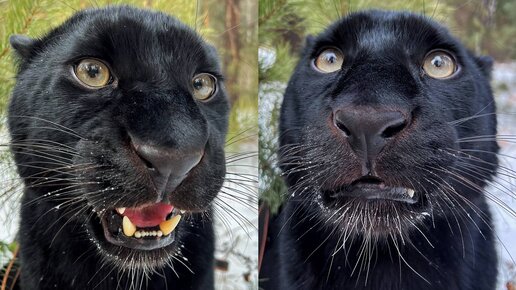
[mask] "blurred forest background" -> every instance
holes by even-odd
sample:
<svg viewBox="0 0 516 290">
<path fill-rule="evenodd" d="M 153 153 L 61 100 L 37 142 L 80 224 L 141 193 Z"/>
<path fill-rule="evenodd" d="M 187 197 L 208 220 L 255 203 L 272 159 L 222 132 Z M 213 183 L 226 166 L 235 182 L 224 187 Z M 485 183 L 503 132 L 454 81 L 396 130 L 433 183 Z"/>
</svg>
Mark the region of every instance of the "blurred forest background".
<svg viewBox="0 0 516 290">
<path fill-rule="evenodd" d="M 252 203 L 256 205 L 257 104 L 257 89 L 258 81 L 257 60 L 257 32 L 258 2 L 254 0 L 74 0 L 0 0 L 0 121 L 0 154 L 2 181 L 0 195 L 0 227 L 0 265 L 8 259 L 16 244 L 12 235 L 7 229 L 11 224 L 16 225 L 17 209 L 12 205 L 18 201 L 12 200 L 14 195 L 19 196 L 21 190 L 13 184 L 14 190 L 5 190 L 8 186 L 5 181 L 15 179 L 9 153 L 5 146 L 8 142 L 4 121 L 5 111 L 14 81 L 16 70 L 14 56 L 8 40 L 12 34 L 23 34 L 32 37 L 41 36 L 62 23 L 75 12 L 81 9 L 123 4 L 158 10 L 174 16 L 197 31 L 206 41 L 214 45 L 218 50 L 224 72 L 226 86 L 232 106 L 227 146 L 228 156 L 236 163 L 245 163 L 228 165 L 228 173 L 246 177 L 244 189 L 240 189 Z M 219 269 L 222 274 L 218 275 L 218 289 L 254 289 L 257 280 L 256 263 L 256 245 L 251 241 L 246 244 L 241 241 L 255 235 L 256 227 L 253 219 L 256 215 L 256 208 L 243 205 L 234 205 L 234 211 L 240 213 L 241 217 L 235 217 L 231 213 L 226 217 L 222 217 L 224 225 L 217 229 L 219 236 L 218 257 L 222 259 L 223 266 Z"/>
<path fill-rule="evenodd" d="M 516 1 L 510 0 L 395 0 L 391 1 L 373 0 L 260 0 L 259 11 L 259 95 L 259 176 L 260 212 L 266 211 L 264 205 L 274 214 L 288 195 L 277 165 L 277 142 L 279 109 L 281 105 L 283 92 L 297 60 L 306 36 L 319 33 L 331 23 L 351 12 L 367 9 L 407 10 L 425 15 L 447 26 L 470 50 L 479 55 L 491 55 L 495 60 L 492 84 L 495 94 L 499 115 L 499 135 L 504 136 L 515 136 L 516 132 L 516 43 Z M 500 289 L 516 289 L 516 269 L 514 261 L 516 257 L 516 219 L 498 207 L 492 207 L 497 231 L 501 246 L 500 255 Z M 507 158 L 501 157 L 501 162 L 508 168 L 516 168 L 515 156 L 516 152 L 515 143 L 510 141 L 499 141 L 503 152 Z M 516 201 L 500 192 L 501 197 L 510 208 L 516 208 Z M 515 191 L 516 180 L 511 179 L 512 184 L 507 185 Z"/>
</svg>

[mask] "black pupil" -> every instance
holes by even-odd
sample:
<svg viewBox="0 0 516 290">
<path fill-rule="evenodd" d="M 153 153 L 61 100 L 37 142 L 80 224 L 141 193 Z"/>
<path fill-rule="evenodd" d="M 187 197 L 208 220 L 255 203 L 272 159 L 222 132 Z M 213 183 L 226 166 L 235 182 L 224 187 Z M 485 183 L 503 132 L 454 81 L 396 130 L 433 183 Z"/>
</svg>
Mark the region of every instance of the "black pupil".
<svg viewBox="0 0 516 290">
<path fill-rule="evenodd" d="M 325 58 L 327 62 L 327 63 L 332 64 L 336 63 L 337 59 L 337 57 L 335 53 L 333 52 L 327 52 L 325 56 Z"/>
<path fill-rule="evenodd" d="M 432 63 L 434 66 L 439 68 L 444 65 L 444 61 L 441 56 L 435 56 L 432 61 Z"/>
<path fill-rule="evenodd" d="M 100 71 L 100 67 L 98 65 L 94 64 L 91 64 L 87 65 L 87 72 L 89 77 L 92 78 L 96 78 Z"/>
<path fill-rule="evenodd" d="M 197 77 L 194 81 L 193 85 L 196 90 L 198 90 L 202 89 L 203 85 L 203 83 L 202 79 L 198 78 Z"/>
</svg>

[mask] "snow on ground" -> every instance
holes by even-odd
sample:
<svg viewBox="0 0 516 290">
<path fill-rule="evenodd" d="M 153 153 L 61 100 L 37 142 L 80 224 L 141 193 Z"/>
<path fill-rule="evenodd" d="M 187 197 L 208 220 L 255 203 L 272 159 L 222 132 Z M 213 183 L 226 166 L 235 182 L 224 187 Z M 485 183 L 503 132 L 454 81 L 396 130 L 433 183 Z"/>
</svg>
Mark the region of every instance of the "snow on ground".
<svg viewBox="0 0 516 290">
<path fill-rule="evenodd" d="M 500 146 L 499 162 L 503 173 L 498 175 L 491 186 L 487 190 L 492 193 L 498 198 L 505 203 L 508 208 L 516 212 L 516 62 L 511 63 L 496 64 L 493 73 L 493 87 L 495 91 L 497 109 L 498 113 L 498 143 Z M 516 280 L 516 217 L 499 205 L 491 201 L 490 203 L 495 229 L 499 240 L 498 244 L 499 260 L 498 290 L 506 290 L 510 288 L 506 284 L 511 282 L 514 288 Z"/>
<path fill-rule="evenodd" d="M 505 173 L 513 176 L 499 174 L 492 185 L 487 190 L 493 193 L 511 209 L 516 211 L 516 97 L 516 63 L 509 63 L 507 64 L 497 64 L 493 73 L 493 86 L 495 91 L 498 113 L 498 126 L 499 144 L 501 148 L 499 158 L 500 166 L 506 168 Z M 498 247 L 499 251 L 499 285 L 497 289 L 502 290 L 508 290 L 506 283 L 510 282 L 514 284 L 516 280 L 516 218 L 500 206 L 490 201 L 496 233 L 499 239 Z"/>
<path fill-rule="evenodd" d="M 515 267 L 516 255 L 516 217 L 512 216 L 509 212 L 490 200 L 491 211 L 493 216 L 495 228 L 499 241 L 498 245 L 499 251 L 499 280 L 500 284 L 498 289 L 507 289 L 505 284 L 510 281 L 516 281 L 516 271 Z M 513 177 L 502 176 L 498 175 L 494 182 L 487 190 L 494 194 L 510 208 L 516 211 L 516 173 L 512 173 Z M 516 143 L 509 143 L 501 142 L 501 153 L 512 157 L 500 157 L 500 165 L 505 167 L 509 170 L 516 170 Z M 512 117 L 511 126 L 506 127 L 516 137 L 516 119 Z M 506 194 L 509 191 L 513 196 Z"/>
<path fill-rule="evenodd" d="M 239 290 L 258 289 L 258 209 L 257 186 L 258 166 L 256 154 L 251 158 L 245 158 L 234 163 L 228 163 L 227 168 L 228 174 L 227 179 L 238 179 L 238 184 L 225 183 L 227 187 L 236 188 L 231 193 L 235 197 L 228 197 L 222 192 L 219 197 L 229 205 L 217 202 L 216 214 L 217 249 L 216 258 L 224 264 L 216 268 L 216 290 Z M 257 152 L 257 144 L 247 144 L 239 147 L 239 151 L 253 153 Z M 227 270 L 221 270 L 226 264 Z M 231 207 L 230 213 L 227 207 Z M 223 189 L 224 192 L 230 192 Z"/>
</svg>

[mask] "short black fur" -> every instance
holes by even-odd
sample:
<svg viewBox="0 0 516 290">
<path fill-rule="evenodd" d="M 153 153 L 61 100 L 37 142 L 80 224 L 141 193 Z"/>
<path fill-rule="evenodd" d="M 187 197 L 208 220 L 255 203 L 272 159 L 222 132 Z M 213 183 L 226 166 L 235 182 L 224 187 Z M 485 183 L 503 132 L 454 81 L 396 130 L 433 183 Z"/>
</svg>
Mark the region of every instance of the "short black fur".
<svg viewBox="0 0 516 290">
<path fill-rule="evenodd" d="M 442 26 L 424 16 L 402 12 L 373 11 L 354 13 L 336 22 L 315 38 L 309 37 L 298 64 L 288 84 L 281 109 L 280 132 L 280 159 L 290 196 L 278 217 L 272 221 L 268 245 L 261 272 L 261 285 L 265 290 L 366 289 L 457 289 L 466 290 L 495 288 L 497 273 L 497 254 L 484 187 L 494 176 L 497 166 L 496 119 L 494 102 L 489 83 L 492 60 L 487 57 L 475 57 Z M 335 124 L 333 115 L 345 110 L 356 110 L 365 121 L 387 112 L 401 115 L 405 121 L 395 134 L 387 136 L 382 150 L 368 160 L 363 160 L 364 152 L 353 150 L 348 137 Z M 415 205 L 394 201 L 343 197 L 338 194 L 359 183 L 414 189 L 419 200 Z M 443 79 L 431 78 L 422 68 L 426 54 L 435 49 L 450 52 L 459 67 L 451 77 Z M 314 69 L 314 59 L 327 47 L 335 47 L 344 53 L 344 61 L 341 70 L 325 74 Z"/>
<path fill-rule="evenodd" d="M 224 143 L 227 130 L 229 106 L 215 49 L 203 41 L 197 33 L 174 18 L 159 12 L 123 6 L 80 11 L 63 24 L 37 40 L 15 35 L 11 39 L 11 43 L 19 57 L 19 69 L 8 112 L 9 130 L 12 138 L 11 147 L 18 171 L 25 185 L 21 209 L 21 221 L 19 234 L 22 289 L 214 289 L 214 244 L 211 205 L 222 185 L 225 173 Z M 175 232 L 175 241 L 165 247 L 147 251 L 127 248 L 109 243 L 104 236 L 100 219 L 117 207 L 135 207 L 158 201 L 169 203 L 186 212 Z M 132 146 L 133 139 L 182 154 L 198 149 L 205 155 L 173 192 L 158 192 L 150 180 L 148 170 Z M 101 89 L 86 88 L 73 77 L 74 66 L 83 58 L 98 58 L 109 65 L 114 81 Z M 192 78 L 198 73 L 209 73 L 218 79 L 216 92 L 209 100 L 201 101 L 192 96 Z"/>
</svg>

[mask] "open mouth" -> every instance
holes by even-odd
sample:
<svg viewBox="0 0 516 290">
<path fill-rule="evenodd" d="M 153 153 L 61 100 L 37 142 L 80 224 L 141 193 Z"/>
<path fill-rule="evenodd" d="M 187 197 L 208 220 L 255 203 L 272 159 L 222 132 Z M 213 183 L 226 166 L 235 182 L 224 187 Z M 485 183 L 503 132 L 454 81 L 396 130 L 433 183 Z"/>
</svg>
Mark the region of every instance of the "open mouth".
<svg viewBox="0 0 516 290">
<path fill-rule="evenodd" d="M 420 196 L 414 189 L 410 188 L 386 185 L 381 179 L 374 177 L 363 177 L 356 180 L 351 184 L 342 186 L 334 190 L 325 191 L 325 195 L 331 199 L 350 198 L 354 198 L 367 201 L 380 200 L 392 201 L 404 203 L 411 205 L 418 203 L 420 200 Z"/>
<path fill-rule="evenodd" d="M 112 244 L 129 248 L 143 250 L 151 250 L 164 247 L 175 241 L 175 230 L 181 220 L 183 212 L 166 203 L 157 203 L 153 204 L 132 208 L 123 208 L 125 207 L 116 208 L 106 212 L 101 219 L 105 238 Z"/>
</svg>

